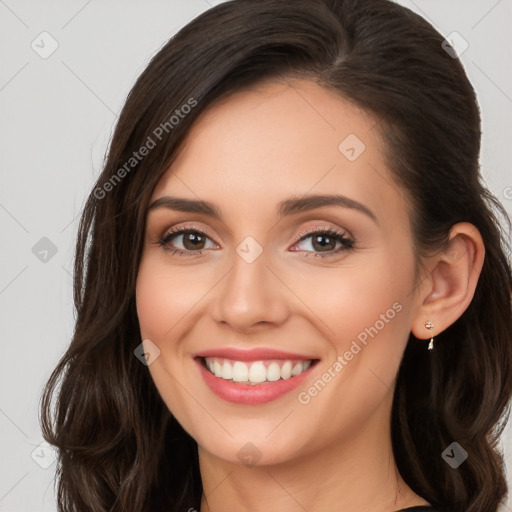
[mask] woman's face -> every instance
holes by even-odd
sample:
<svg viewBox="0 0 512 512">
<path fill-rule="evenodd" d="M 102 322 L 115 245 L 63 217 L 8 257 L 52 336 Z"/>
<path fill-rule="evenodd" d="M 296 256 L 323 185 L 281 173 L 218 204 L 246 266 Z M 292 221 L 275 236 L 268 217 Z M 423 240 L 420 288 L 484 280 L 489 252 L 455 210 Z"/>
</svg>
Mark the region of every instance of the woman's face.
<svg viewBox="0 0 512 512">
<path fill-rule="evenodd" d="M 274 82 L 231 95 L 204 112 L 189 134 L 187 145 L 157 185 L 150 202 L 159 201 L 148 213 L 145 243 L 137 281 L 137 308 L 144 348 L 155 358 L 148 368 L 161 395 L 173 415 L 207 453 L 229 462 L 273 464 L 341 445 L 364 434 L 386 439 L 395 378 L 418 306 L 408 203 L 386 168 L 374 119 L 334 94 L 307 80 L 286 84 Z M 218 217 L 204 207 L 203 201 L 213 208 Z"/>
</svg>

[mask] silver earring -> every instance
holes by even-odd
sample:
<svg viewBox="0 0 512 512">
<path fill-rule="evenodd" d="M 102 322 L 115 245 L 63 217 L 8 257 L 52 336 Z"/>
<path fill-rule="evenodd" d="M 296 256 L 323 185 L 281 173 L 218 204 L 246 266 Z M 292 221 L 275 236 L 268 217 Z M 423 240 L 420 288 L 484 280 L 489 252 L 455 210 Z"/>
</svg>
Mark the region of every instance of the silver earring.
<svg viewBox="0 0 512 512">
<path fill-rule="evenodd" d="M 429 319 L 427 322 L 426 320 L 425 326 L 428 330 L 432 330 L 434 326 L 432 322 Z M 434 337 L 432 336 L 430 340 L 427 348 L 429 349 L 427 350 L 433 350 L 434 346 Z"/>
</svg>

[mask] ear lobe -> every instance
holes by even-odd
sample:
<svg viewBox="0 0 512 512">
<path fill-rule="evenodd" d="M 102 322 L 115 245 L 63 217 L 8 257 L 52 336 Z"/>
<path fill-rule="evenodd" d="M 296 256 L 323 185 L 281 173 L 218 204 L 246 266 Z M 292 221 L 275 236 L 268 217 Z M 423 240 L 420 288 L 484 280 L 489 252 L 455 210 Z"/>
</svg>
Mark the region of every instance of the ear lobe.
<svg viewBox="0 0 512 512">
<path fill-rule="evenodd" d="M 478 230 L 474 225 L 467 223 L 458 223 L 452 227 L 447 247 L 441 252 L 430 258 L 427 265 L 430 270 L 429 274 L 422 284 L 418 299 L 418 303 L 411 330 L 415 337 L 419 339 L 425 339 L 435 336 L 443 331 L 457 320 L 467 308 L 473 298 L 484 261 L 485 250 L 482 238 Z M 424 325 L 429 320 L 433 323 L 433 329 L 429 330 Z"/>
</svg>

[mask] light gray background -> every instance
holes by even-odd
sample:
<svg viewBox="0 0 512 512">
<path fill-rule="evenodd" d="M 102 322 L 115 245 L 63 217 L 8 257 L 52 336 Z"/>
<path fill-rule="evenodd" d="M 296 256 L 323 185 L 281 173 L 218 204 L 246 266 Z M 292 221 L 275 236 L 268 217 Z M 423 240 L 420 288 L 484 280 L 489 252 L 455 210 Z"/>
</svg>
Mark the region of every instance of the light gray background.
<svg viewBox="0 0 512 512">
<path fill-rule="evenodd" d="M 176 31 L 197 15 L 219 2 L 203 0 L 171 1 L 46 1 L 0 0 L 0 234 L 2 246 L 0 253 L 0 318 L 1 334 L 0 411 L 0 512 L 56 511 L 53 489 L 55 464 L 51 450 L 39 446 L 42 441 L 38 420 L 38 408 L 41 389 L 70 340 L 74 321 L 71 272 L 78 218 L 87 195 L 101 169 L 102 159 L 118 113 L 131 86 L 150 58 Z M 427 17 L 446 37 L 455 30 L 470 44 L 461 59 L 477 92 L 483 118 L 482 172 L 490 188 L 512 214 L 511 135 L 512 113 L 512 75 L 510 66 L 512 49 L 512 0 L 400 0 L 402 4 Z M 56 246 L 57 254 L 48 253 L 44 263 L 33 253 L 32 248 L 44 236 Z M 510 483 L 512 487 L 512 429 L 509 425 L 503 438 Z M 59 46 L 54 53 L 44 60 L 31 46 L 34 40 L 39 52 L 50 50 L 51 40 L 40 33 L 47 31 Z M 512 511 L 511 498 L 502 510 Z"/>
</svg>

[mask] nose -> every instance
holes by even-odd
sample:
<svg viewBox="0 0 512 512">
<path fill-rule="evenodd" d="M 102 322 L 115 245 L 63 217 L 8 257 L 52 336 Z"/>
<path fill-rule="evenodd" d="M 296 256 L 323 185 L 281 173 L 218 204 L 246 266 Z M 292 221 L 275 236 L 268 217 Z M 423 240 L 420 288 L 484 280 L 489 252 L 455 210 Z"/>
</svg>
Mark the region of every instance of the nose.
<svg viewBox="0 0 512 512">
<path fill-rule="evenodd" d="M 290 292 L 286 285 L 272 269 L 268 266 L 269 262 L 264 251 L 255 261 L 249 263 L 235 253 L 232 267 L 216 288 L 212 308 L 212 316 L 215 322 L 226 325 L 237 331 L 246 333 L 270 325 L 277 326 L 285 322 L 289 315 L 290 307 Z"/>
</svg>

